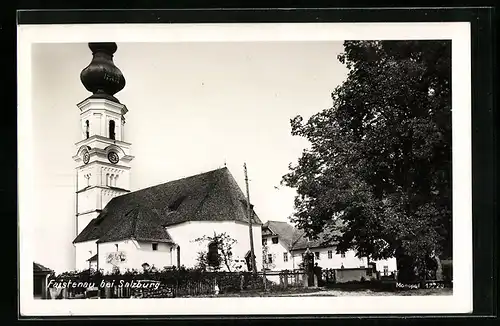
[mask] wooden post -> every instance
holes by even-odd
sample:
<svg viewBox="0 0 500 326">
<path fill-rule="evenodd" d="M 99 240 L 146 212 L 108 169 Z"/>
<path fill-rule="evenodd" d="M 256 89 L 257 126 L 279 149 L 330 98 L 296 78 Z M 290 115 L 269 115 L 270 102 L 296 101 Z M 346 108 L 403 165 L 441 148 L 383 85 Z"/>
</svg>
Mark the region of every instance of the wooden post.
<svg viewBox="0 0 500 326">
<path fill-rule="evenodd" d="M 252 209 L 250 199 L 249 188 L 246 163 L 244 163 L 244 170 L 246 187 L 247 197 L 247 211 L 249 223 L 249 231 L 250 243 L 251 259 L 252 271 L 255 277 L 257 275 L 257 271 L 255 255 L 254 250 L 253 236 L 252 223 Z"/>
</svg>

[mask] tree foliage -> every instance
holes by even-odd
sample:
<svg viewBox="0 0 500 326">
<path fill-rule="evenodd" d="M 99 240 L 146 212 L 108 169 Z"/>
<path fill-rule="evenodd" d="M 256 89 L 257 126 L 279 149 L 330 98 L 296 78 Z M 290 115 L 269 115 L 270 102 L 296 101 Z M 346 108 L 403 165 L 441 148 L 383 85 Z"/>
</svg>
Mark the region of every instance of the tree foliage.
<svg viewBox="0 0 500 326">
<path fill-rule="evenodd" d="M 290 165 L 290 172 L 283 177 L 283 183 L 296 189 L 295 210 L 292 220 L 309 235 L 316 236 L 336 218 L 343 222 L 342 233 L 335 240 L 339 241 L 338 251 L 354 249 L 358 255 L 376 259 L 392 257 L 409 257 L 421 267 L 426 258 L 434 254 L 451 256 L 451 41 L 345 41 L 343 53 L 337 59 L 349 69 L 347 79 L 332 92 L 333 106 L 316 114 L 305 121 L 300 115 L 291 120 L 292 135 L 308 138 L 311 146 L 303 152 L 296 165 Z"/>
<path fill-rule="evenodd" d="M 275 268 L 276 266 L 275 262 L 276 260 L 276 255 L 275 253 L 271 253 L 269 247 L 266 242 L 266 244 L 263 244 L 262 249 L 262 262 L 264 270 L 271 270 Z M 269 259 L 269 255 L 271 255 L 271 259 Z"/>
</svg>

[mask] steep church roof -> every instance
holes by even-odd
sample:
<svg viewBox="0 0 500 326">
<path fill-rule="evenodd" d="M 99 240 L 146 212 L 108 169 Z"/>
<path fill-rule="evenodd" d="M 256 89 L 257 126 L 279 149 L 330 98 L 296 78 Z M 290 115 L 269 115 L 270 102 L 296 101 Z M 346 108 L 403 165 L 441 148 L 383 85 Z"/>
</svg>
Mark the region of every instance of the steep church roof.
<svg viewBox="0 0 500 326">
<path fill-rule="evenodd" d="M 92 220 L 73 242 L 75 243 L 93 240 L 100 242 L 116 241 L 133 238 L 137 240 L 161 242 L 171 242 L 172 240 L 165 227 L 172 225 L 190 221 L 238 221 L 247 223 L 246 198 L 228 169 L 224 167 L 219 169 L 154 186 L 126 194 L 113 198 L 96 218 Z M 262 223 L 254 211 L 253 216 L 253 223 L 261 225 Z"/>
</svg>

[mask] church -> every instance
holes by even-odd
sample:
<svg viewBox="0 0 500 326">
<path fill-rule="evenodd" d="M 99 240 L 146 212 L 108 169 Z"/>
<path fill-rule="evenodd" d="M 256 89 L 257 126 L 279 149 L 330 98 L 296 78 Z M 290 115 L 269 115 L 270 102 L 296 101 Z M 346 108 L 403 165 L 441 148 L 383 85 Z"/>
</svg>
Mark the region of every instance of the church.
<svg viewBox="0 0 500 326">
<path fill-rule="evenodd" d="M 93 61 L 81 72 L 80 78 L 83 85 L 92 95 L 76 105 L 80 111 L 81 139 L 77 144 L 73 158 L 76 163 L 77 176 L 76 197 L 76 226 L 74 243 L 76 258 L 76 270 L 93 268 L 109 272 L 113 270 L 142 269 L 144 265 L 159 268 L 175 266 L 195 267 L 200 252 L 207 252 L 209 244 L 194 239 L 225 233 L 237 241 L 233 246 L 234 260 L 244 262 L 247 269 L 251 263 L 251 246 L 248 213 L 250 209 L 252 218 L 251 226 L 256 265 L 259 271 L 262 267 L 262 222 L 253 210 L 253 205 L 248 209 L 247 199 L 230 172 L 226 167 L 135 191 L 130 191 L 131 163 L 135 157 L 131 155 L 131 144 L 125 137 L 125 116 L 129 109 L 114 96 L 125 87 L 125 79 L 119 68 L 114 65 L 113 57 L 117 49 L 116 43 L 89 43 Z"/>
</svg>

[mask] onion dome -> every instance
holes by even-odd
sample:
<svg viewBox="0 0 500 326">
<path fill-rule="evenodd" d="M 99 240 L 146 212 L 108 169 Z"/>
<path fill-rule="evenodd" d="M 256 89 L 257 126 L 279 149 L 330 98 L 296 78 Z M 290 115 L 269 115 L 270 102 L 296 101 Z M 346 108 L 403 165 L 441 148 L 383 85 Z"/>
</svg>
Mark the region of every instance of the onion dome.
<svg viewBox="0 0 500 326">
<path fill-rule="evenodd" d="M 89 43 L 88 45 L 93 55 L 92 60 L 88 66 L 81 71 L 80 78 L 82 83 L 87 90 L 94 94 L 89 98 L 103 98 L 118 102 L 120 102 L 113 96 L 125 87 L 125 79 L 120 69 L 116 67 L 113 61 L 113 55 L 117 49 L 116 43 Z"/>
</svg>

